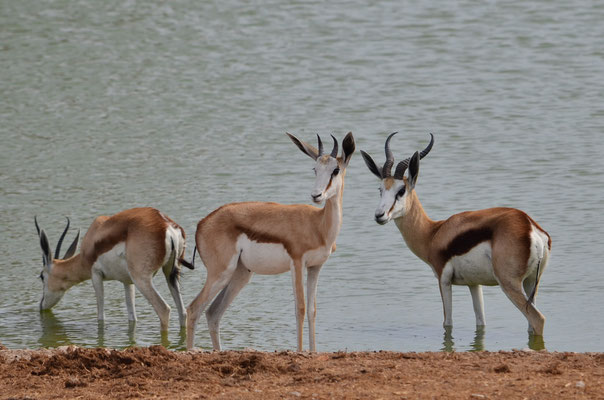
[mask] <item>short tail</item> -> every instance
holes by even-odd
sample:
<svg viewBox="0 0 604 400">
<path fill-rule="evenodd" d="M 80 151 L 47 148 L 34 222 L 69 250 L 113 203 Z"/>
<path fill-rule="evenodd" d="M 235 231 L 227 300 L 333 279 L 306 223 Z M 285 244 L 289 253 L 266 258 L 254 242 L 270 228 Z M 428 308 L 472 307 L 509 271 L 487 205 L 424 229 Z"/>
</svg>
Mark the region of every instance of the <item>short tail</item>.
<svg viewBox="0 0 604 400">
<path fill-rule="evenodd" d="M 173 239 L 171 239 L 171 248 L 170 257 L 167 264 L 171 265 L 171 270 L 169 279 L 170 283 L 171 286 L 175 286 L 178 284 L 179 280 L 180 273 L 180 269 L 176 264 L 176 256 L 175 247 Z"/>
<path fill-rule="evenodd" d="M 535 284 L 531 293 L 528 298 L 527 302 L 527 306 L 528 308 L 528 304 L 534 304 L 534 298 L 536 293 L 540 278 L 540 267 L 542 259 L 541 257 L 538 262 L 537 266 Z"/>
<path fill-rule="evenodd" d="M 194 263 L 196 251 L 196 247 L 195 245 L 194 249 L 191 262 L 186 261 L 185 259 L 181 257 L 178 260 L 180 264 L 192 270 L 195 268 Z"/>
</svg>

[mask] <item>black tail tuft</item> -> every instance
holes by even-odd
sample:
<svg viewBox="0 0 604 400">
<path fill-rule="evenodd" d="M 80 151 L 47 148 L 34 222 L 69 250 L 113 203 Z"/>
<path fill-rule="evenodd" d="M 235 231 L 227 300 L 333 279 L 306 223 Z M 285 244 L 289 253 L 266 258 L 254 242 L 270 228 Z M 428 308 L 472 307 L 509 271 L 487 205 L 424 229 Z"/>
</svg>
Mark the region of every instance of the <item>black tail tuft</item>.
<svg viewBox="0 0 604 400">
<path fill-rule="evenodd" d="M 171 240 L 171 250 L 169 262 L 172 267 L 171 270 L 169 279 L 170 283 L 171 286 L 175 287 L 178 283 L 180 275 L 180 269 L 178 265 L 176 263 L 175 250 L 175 246 L 172 238 Z"/>
<path fill-rule="evenodd" d="M 179 258 L 179 260 L 178 260 L 180 264 L 192 270 L 194 270 L 195 266 L 194 264 L 196 251 L 196 247 L 195 245 L 194 249 L 191 262 L 186 261 L 184 258 Z"/>
</svg>

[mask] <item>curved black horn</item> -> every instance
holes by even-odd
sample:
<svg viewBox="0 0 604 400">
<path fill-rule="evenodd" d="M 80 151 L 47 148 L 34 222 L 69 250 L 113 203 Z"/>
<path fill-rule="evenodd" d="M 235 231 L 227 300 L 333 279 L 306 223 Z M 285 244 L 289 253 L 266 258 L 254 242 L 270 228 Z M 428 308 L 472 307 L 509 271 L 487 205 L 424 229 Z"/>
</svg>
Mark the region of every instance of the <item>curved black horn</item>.
<svg viewBox="0 0 604 400">
<path fill-rule="evenodd" d="M 322 156 L 323 154 L 323 144 L 321 139 L 319 135 L 320 134 L 317 134 L 318 144 L 318 157 Z"/>
<path fill-rule="evenodd" d="M 56 251 L 55 249 L 55 254 L 54 258 L 57 259 L 59 259 L 60 255 L 60 249 L 65 236 L 66 235 L 70 225 L 70 221 L 68 217 L 66 217 L 67 221 L 67 225 L 62 234 L 57 244 Z"/>
<path fill-rule="evenodd" d="M 38 235 L 39 237 L 40 235 L 40 228 L 37 221 L 37 216 L 34 216 L 34 220 Z"/>
<path fill-rule="evenodd" d="M 385 150 L 386 160 L 383 166 L 382 171 L 382 176 L 383 178 L 390 177 L 391 175 L 391 171 L 394 161 L 393 153 L 390 149 L 390 145 L 389 144 L 391 139 L 394 135 L 398 133 L 399 132 L 392 132 L 388 137 L 385 143 Z"/>
<path fill-rule="evenodd" d="M 410 157 L 400 162 L 399 162 L 396 168 L 394 176 L 397 179 L 402 179 L 405 172 L 408 167 L 411 157 Z M 432 147 L 434 143 L 434 137 L 432 133 L 429 133 L 431 137 L 430 143 L 428 145 L 424 150 L 419 153 L 420 159 L 422 159 L 430 152 Z"/>
<path fill-rule="evenodd" d="M 338 142 L 336 138 L 332 135 L 331 136 L 332 138 L 334 143 L 333 148 L 331 152 L 331 157 L 336 158 L 337 158 L 338 152 Z"/>
</svg>

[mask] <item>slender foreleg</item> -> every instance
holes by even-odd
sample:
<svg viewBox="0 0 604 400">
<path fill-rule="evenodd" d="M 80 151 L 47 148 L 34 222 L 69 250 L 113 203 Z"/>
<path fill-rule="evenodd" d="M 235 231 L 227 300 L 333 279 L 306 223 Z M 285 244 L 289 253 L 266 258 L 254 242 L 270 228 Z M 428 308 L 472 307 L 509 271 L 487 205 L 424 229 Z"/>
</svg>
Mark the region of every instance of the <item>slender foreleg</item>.
<svg viewBox="0 0 604 400">
<path fill-rule="evenodd" d="M 97 319 L 100 321 L 104 321 L 105 317 L 104 310 L 104 295 L 103 278 L 101 273 L 93 270 L 91 278 L 97 302 Z"/>
<path fill-rule="evenodd" d="M 123 283 L 125 291 L 125 299 L 128 316 L 128 320 L 133 322 L 137 320 L 135 308 L 135 288 L 134 284 L 130 283 Z"/>
<path fill-rule="evenodd" d="M 439 280 L 439 284 L 443 306 L 444 319 L 443 326 L 445 327 L 449 327 L 453 325 L 452 318 L 452 270 L 445 268 Z"/>
<path fill-rule="evenodd" d="M 473 307 L 475 315 L 476 321 L 476 326 L 485 326 L 486 322 L 484 310 L 483 294 L 481 285 L 470 285 L 469 288 L 472 297 Z"/>
<path fill-rule="evenodd" d="M 291 266 L 292 282 L 294 294 L 296 319 L 297 335 L 297 350 L 302 352 L 303 344 L 303 326 L 305 314 L 305 308 L 303 278 L 303 266 L 301 260 L 294 260 Z"/>
<path fill-rule="evenodd" d="M 318 279 L 321 266 L 316 266 L 307 268 L 307 306 L 308 312 L 309 334 L 309 347 L 311 352 L 316 352 L 315 331 L 316 309 L 316 296 Z"/>
</svg>

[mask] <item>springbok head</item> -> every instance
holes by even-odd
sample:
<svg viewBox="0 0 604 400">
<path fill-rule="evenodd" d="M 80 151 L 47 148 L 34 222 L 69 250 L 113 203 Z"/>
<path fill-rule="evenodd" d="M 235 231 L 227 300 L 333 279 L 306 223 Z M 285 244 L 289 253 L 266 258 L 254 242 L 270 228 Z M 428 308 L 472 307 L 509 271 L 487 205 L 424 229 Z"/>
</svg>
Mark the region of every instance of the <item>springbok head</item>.
<svg viewBox="0 0 604 400">
<path fill-rule="evenodd" d="M 350 131 L 345 137 L 342 143 L 342 155 L 338 157 L 338 141 L 332 134 L 333 144 L 332 152 L 328 154 L 324 154 L 323 149 L 323 144 L 319 135 L 317 135 L 318 141 L 318 149 L 288 133 L 287 134 L 300 150 L 316 161 L 314 171 L 316 176 L 315 185 L 311 193 L 312 200 L 317 204 L 332 197 L 341 191 L 347 166 L 355 149 L 355 143 L 353 135 Z"/>
<path fill-rule="evenodd" d="M 419 160 L 426 156 L 430 151 L 434 142 L 434 137 L 430 132 L 431 140 L 427 147 L 422 152 L 417 152 L 411 157 L 399 162 L 396 167 L 394 175 L 390 174 L 394 163 L 394 158 L 390 146 L 390 140 L 398 132 L 395 132 L 389 135 L 385 143 L 385 148 L 386 160 L 380 171 L 371 157 L 366 152 L 360 151 L 369 170 L 381 180 L 380 191 L 381 200 L 378 207 L 375 212 L 375 219 L 378 224 L 385 224 L 392 219 L 396 219 L 405 215 L 409 207 L 409 195 L 413 190 L 418 177 L 419 167 Z M 408 170 L 407 176 L 404 174 Z"/>
<path fill-rule="evenodd" d="M 55 263 L 71 258 L 75 253 L 79 239 L 80 231 L 62 258 L 60 258 L 60 251 L 62 243 L 68 231 L 70 224 L 69 218 L 67 218 L 67 225 L 59 239 L 55 252 L 54 257 L 51 252 L 49 241 L 43 229 L 40 229 L 36 218 L 34 218 L 36 227 L 38 234 L 42 251 L 43 260 L 43 268 L 40 277 L 43 283 L 43 296 L 40 302 L 40 311 L 48 310 L 58 303 L 63 296 L 66 290 L 71 286 L 65 278 L 55 273 Z"/>
</svg>

